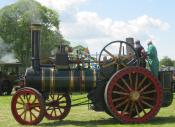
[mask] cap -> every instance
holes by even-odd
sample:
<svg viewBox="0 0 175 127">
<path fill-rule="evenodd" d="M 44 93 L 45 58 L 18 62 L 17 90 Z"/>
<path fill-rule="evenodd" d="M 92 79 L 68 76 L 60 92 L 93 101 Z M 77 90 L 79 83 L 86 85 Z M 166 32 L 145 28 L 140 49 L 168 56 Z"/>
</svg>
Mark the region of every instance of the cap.
<svg viewBox="0 0 175 127">
<path fill-rule="evenodd" d="M 147 45 L 152 44 L 152 41 L 150 39 L 148 42 L 147 40 Z"/>
<path fill-rule="evenodd" d="M 136 40 L 135 43 L 136 44 L 140 44 L 140 40 Z"/>
</svg>

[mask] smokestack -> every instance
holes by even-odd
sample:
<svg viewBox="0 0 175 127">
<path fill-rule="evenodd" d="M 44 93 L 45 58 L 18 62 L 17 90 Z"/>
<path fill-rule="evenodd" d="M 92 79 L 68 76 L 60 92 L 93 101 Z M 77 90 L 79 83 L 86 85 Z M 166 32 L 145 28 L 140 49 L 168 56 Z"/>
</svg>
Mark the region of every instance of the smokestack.
<svg viewBox="0 0 175 127">
<path fill-rule="evenodd" d="M 32 66 L 34 70 L 40 70 L 40 56 L 39 54 L 40 50 L 39 52 L 40 44 L 40 37 L 41 25 L 39 24 L 32 24 L 31 27 L 31 41 L 32 55 Z"/>
<path fill-rule="evenodd" d="M 134 48 L 134 38 L 130 37 L 128 38 L 126 38 L 126 42 L 133 46 Z M 132 50 L 130 46 L 128 46 L 126 47 L 127 51 L 127 55 L 131 53 L 132 54 L 134 54 L 133 49 Z"/>
</svg>

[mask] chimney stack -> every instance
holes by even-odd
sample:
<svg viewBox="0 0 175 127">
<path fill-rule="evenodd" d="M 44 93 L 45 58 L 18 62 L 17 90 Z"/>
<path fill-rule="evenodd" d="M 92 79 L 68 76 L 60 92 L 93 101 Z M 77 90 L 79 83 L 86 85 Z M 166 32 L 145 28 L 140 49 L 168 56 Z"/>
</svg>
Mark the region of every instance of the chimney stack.
<svg viewBox="0 0 175 127">
<path fill-rule="evenodd" d="M 40 47 L 40 38 L 41 24 L 32 24 L 31 27 L 31 41 L 32 55 L 32 66 L 35 71 L 41 70 L 40 69 L 40 54 L 39 56 L 40 50 L 39 51 Z"/>
</svg>

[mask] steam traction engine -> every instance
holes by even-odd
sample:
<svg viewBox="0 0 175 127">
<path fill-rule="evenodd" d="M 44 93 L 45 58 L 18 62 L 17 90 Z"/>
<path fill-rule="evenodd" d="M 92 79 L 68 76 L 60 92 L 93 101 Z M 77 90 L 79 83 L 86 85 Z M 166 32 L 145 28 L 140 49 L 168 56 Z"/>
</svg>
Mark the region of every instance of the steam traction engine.
<svg viewBox="0 0 175 127">
<path fill-rule="evenodd" d="M 170 105 L 172 101 L 172 76 L 171 72 L 160 72 L 159 77 L 160 81 L 152 75 L 151 72 L 146 69 L 139 66 L 140 62 L 140 59 L 133 47 L 129 42 L 133 42 L 133 39 L 128 39 L 127 42 L 121 41 L 114 41 L 105 46 L 102 50 L 99 57 L 99 69 L 92 69 L 89 65 L 89 61 L 82 60 L 81 58 L 71 59 L 68 55 L 66 46 L 61 45 L 56 55 L 55 64 L 53 65 L 44 65 L 40 64 L 39 53 L 40 31 L 41 26 L 37 24 L 33 24 L 31 28 L 32 56 L 32 67 L 26 69 L 25 80 L 25 87 L 18 90 L 12 99 L 11 106 L 12 113 L 14 117 L 20 124 L 31 125 L 37 124 L 45 117 L 50 120 L 62 120 L 67 116 L 72 106 L 70 96 L 70 92 L 87 92 L 87 98 L 91 101 L 92 109 L 96 111 L 103 111 L 124 123 L 139 123 L 146 122 L 155 117 L 161 107 L 166 107 Z M 88 66 L 83 66 L 86 62 Z"/>
</svg>

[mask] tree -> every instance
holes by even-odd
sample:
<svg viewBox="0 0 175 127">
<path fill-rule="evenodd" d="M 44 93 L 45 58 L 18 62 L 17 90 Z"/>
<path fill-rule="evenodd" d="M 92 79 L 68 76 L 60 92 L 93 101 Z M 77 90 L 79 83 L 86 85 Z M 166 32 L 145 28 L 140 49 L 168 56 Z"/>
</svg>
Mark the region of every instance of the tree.
<svg viewBox="0 0 175 127">
<path fill-rule="evenodd" d="M 54 47 L 60 43 L 65 43 L 69 44 L 69 42 L 64 40 L 62 36 L 59 31 L 59 18 L 58 13 L 54 11 L 43 6 L 37 2 L 33 0 L 20 0 L 13 4 L 5 7 L 0 10 L 0 36 L 6 44 L 7 44 L 11 47 L 11 51 L 19 61 L 23 63 L 25 67 L 30 65 L 31 43 L 31 36 L 30 27 L 32 23 L 42 23 L 41 40 L 41 47 L 40 51 L 41 51 L 40 55 L 42 59 L 43 59 L 51 55 L 51 52 Z"/>
<path fill-rule="evenodd" d="M 170 58 L 166 56 L 164 58 L 160 60 L 160 66 L 174 66 L 174 61 Z"/>
</svg>

